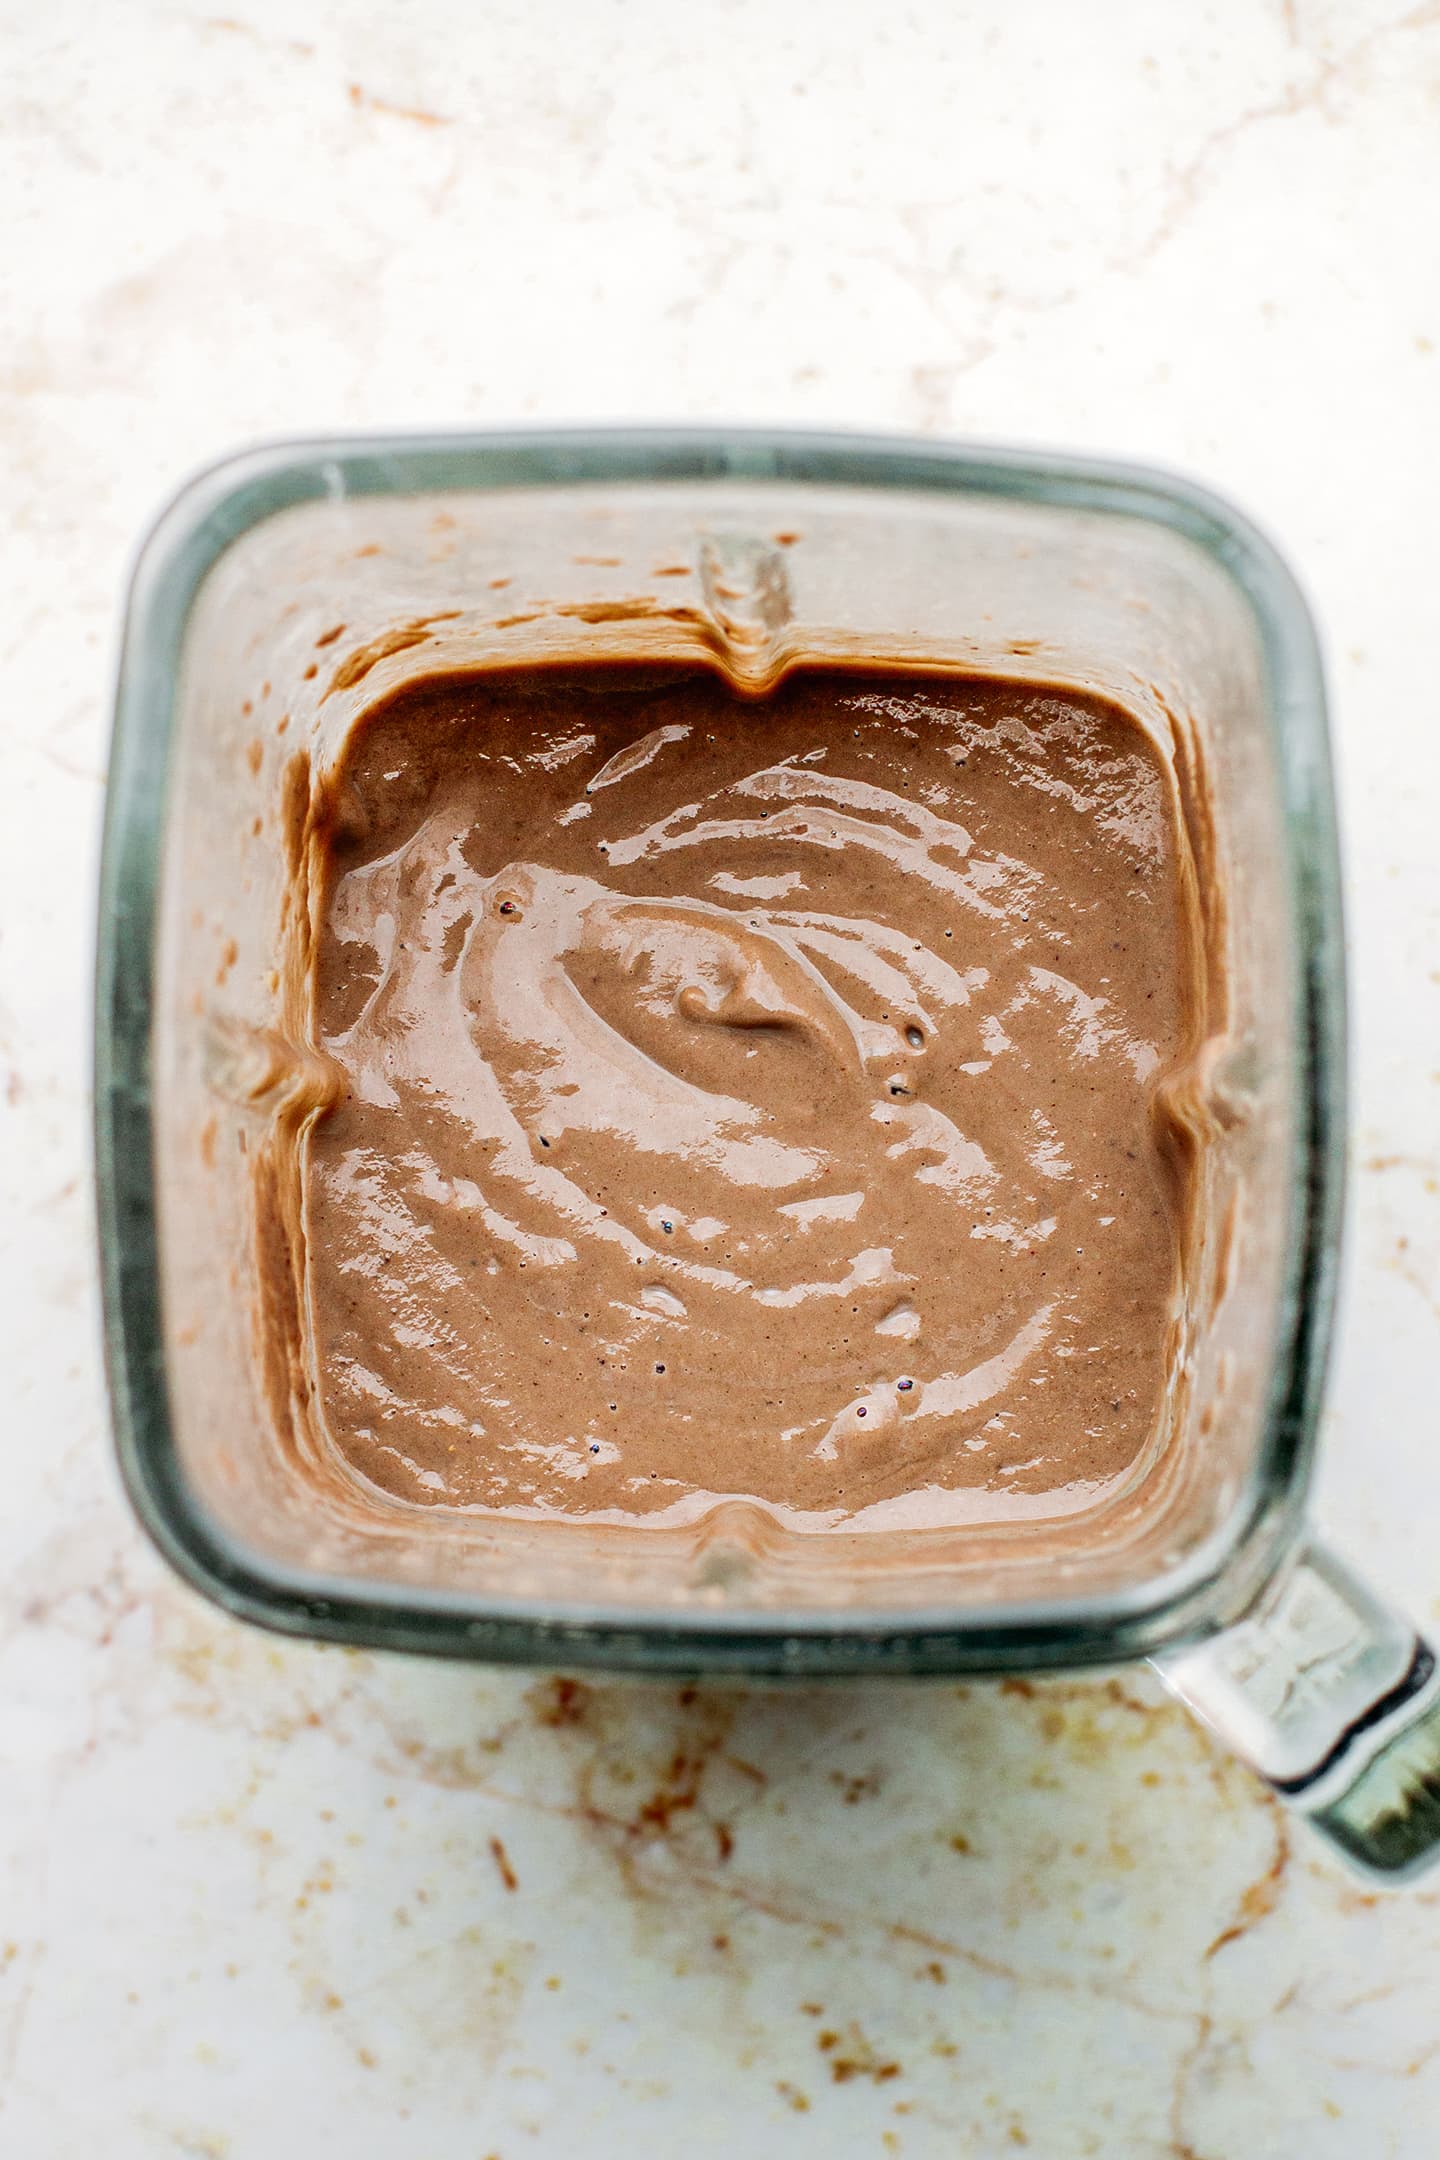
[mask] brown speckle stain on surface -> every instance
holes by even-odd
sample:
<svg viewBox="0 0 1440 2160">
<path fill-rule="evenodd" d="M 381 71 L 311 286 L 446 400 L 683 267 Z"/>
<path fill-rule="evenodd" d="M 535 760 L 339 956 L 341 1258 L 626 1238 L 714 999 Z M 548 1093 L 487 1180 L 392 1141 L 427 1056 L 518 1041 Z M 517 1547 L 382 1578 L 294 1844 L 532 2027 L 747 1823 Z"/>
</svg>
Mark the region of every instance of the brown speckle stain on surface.
<svg viewBox="0 0 1440 2160">
<path fill-rule="evenodd" d="M 263 761 L 264 746 L 260 739 L 254 738 L 246 746 L 246 761 L 252 776 L 258 776 Z"/>
<path fill-rule="evenodd" d="M 266 38 L 251 25 L 238 19 L 228 18 L 205 18 L 201 27 L 230 35 L 243 36 L 258 45 L 288 52 L 299 57 L 313 57 L 315 48 L 310 42 L 293 39 L 271 40 Z"/>
<path fill-rule="evenodd" d="M 387 100 L 370 93 L 359 83 L 351 82 L 348 87 L 348 97 L 352 106 L 384 116 L 402 119 L 428 129 L 446 128 L 455 124 L 452 116 L 440 114 L 425 108 L 404 105 Z"/>
<path fill-rule="evenodd" d="M 1291 1845 L 1288 1827 L 1281 1805 L 1264 1795 L 1272 1810 L 1274 1848 L 1268 1867 L 1242 1891 L 1236 1919 L 1216 1936 L 1203 1953 L 1207 1963 L 1228 1945 L 1244 1937 L 1276 1908 L 1291 1858 Z"/>
<path fill-rule="evenodd" d="M 503 1885 L 507 1892 L 516 1892 L 519 1887 L 519 1881 L 502 1840 L 496 1835 L 491 1835 L 488 1840 L 489 1850 Z"/>
<path fill-rule="evenodd" d="M 664 1776 L 640 1808 L 631 1829 L 635 1833 L 642 1825 L 656 1828 L 663 1834 L 668 1833 L 674 1815 L 696 1808 L 705 1767 L 704 1757 L 690 1757 L 678 1751 L 672 1758 Z"/>
<path fill-rule="evenodd" d="M 878 2085 L 890 2082 L 902 2074 L 899 2062 L 876 2049 L 857 2024 L 851 2021 L 842 2031 L 823 2030 L 817 2035 L 816 2046 L 827 2058 L 832 2081 L 841 2085 L 861 2076 Z"/>
<path fill-rule="evenodd" d="M 843 1804 L 852 1806 L 879 1796 L 884 1786 L 884 1772 L 877 1767 L 862 1773 L 847 1773 L 837 1769 L 829 1772 L 830 1782 L 839 1790 Z"/>
<path fill-rule="evenodd" d="M 563 1675 L 556 1675 L 528 1690 L 527 1699 L 538 1722 L 551 1727 L 583 1724 L 591 1701 L 591 1690 L 577 1679 Z"/>
</svg>

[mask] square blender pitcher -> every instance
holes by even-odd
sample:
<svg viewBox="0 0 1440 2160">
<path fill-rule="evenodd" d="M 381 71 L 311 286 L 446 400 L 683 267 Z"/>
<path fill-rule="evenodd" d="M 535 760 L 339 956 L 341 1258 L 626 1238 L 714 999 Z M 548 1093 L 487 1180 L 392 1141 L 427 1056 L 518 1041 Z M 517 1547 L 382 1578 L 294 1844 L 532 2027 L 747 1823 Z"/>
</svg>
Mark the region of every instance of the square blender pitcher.
<svg viewBox="0 0 1440 2160">
<path fill-rule="evenodd" d="M 179 1572 L 232 1613 L 294 1634 L 486 1660 L 775 1675 L 968 1674 L 1149 1657 L 1176 1693 L 1359 1865 L 1393 1882 L 1440 1847 L 1440 1695 L 1429 1648 L 1307 1531 L 1306 1505 L 1334 1301 L 1343 1163 L 1343 953 L 1323 688 L 1305 603 L 1269 545 L 1222 501 L 1167 475 L 1087 461 L 894 440 L 756 431 L 595 430 L 303 442 L 238 455 L 191 482 L 151 532 L 133 578 L 119 679 L 100 906 L 96 1063 L 98 1181 L 107 1350 L 120 1464 L 140 1518 Z M 945 1526 L 795 1529 L 773 1510 L 725 1496 L 678 1527 L 399 1499 L 348 1472 L 328 1442 L 309 1325 L 305 1197 L 282 1167 L 302 1160 L 326 1103 L 309 957 L 319 928 L 304 835 L 348 737 L 374 705 L 420 678 L 504 684 L 516 671 L 625 664 L 706 672 L 751 701 L 805 669 L 870 667 L 1065 688 L 1121 706 L 1174 779 L 1206 1018 L 1187 1120 L 1193 1197 L 1156 1426 L 1128 1473 L 1059 1524 L 1039 1512 Z"/>
</svg>

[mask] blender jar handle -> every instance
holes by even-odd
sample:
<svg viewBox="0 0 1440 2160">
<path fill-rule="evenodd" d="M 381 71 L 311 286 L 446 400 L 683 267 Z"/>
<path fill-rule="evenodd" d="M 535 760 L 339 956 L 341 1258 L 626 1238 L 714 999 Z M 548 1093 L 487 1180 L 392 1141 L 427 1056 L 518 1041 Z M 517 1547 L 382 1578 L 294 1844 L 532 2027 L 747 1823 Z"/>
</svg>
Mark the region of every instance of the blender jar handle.
<svg viewBox="0 0 1440 2160">
<path fill-rule="evenodd" d="M 1398 1885 L 1440 1860 L 1440 1672 L 1428 1643 L 1321 1542 L 1311 1539 L 1239 1622 L 1203 1641 L 1158 1655 L 1151 1662 L 1167 1688 L 1354 1865 L 1372 1879 Z"/>
</svg>

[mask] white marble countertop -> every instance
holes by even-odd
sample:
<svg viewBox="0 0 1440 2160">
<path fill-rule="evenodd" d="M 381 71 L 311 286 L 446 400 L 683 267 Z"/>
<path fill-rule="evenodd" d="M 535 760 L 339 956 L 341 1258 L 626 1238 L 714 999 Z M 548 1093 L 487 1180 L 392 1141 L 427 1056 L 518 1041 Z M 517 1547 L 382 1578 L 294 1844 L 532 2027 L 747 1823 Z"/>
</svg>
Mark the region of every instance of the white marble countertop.
<svg viewBox="0 0 1440 2160">
<path fill-rule="evenodd" d="M 143 1542 L 117 1490 L 100 1379 L 86 1135 L 90 918 L 115 624 L 127 556 L 157 502 L 194 464 L 247 437 L 313 429 L 601 416 L 790 419 L 1090 447 L 1179 464 L 1233 494 L 1276 534 L 1315 598 L 1332 666 L 1351 912 L 1356 1080 L 1349 1276 L 1321 1499 L 1355 1556 L 1421 1617 L 1440 1614 L 1440 745 L 1433 641 L 1440 430 L 1440 6 L 1384 0 L 1232 0 L 1148 13 L 1116 0 L 927 0 L 905 9 L 823 0 L 530 0 L 233 0 L 233 19 L 176 0 L 5 7 L 0 83 L 4 696 L 0 725 L 0 1477 L 0 2151 L 16 2160 L 568 2159 L 629 2153 L 1168 2160 L 1427 2160 L 1440 2146 L 1440 1889 L 1378 1899 L 1358 1890 L 1138 1675 L 992 1688 L 658 1691 L 428 1665 L 279 1643 L 230 1623 L 176 1584 Z"/>
</svg>

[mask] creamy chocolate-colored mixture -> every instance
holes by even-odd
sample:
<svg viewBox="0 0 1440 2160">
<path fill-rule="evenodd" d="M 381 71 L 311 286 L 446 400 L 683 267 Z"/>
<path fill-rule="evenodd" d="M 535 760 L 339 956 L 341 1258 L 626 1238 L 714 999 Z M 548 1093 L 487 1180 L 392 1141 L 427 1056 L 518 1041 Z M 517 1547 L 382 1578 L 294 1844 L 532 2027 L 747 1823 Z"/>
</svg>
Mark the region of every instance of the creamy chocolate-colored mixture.
<svg viewBox="0 0 1440 2160">
<path fill-rule="evenodd" d="M 318 1042 L 343 1077 L 339 1099 L 310 1133 L 303 1167 L 310 1363 L 329 1440 L 365 1480 L 404 1501 L 614 1519 L 694 1516 L 720 1495 L 747 1495 L 807 1527 L 1041 1518 L 1086 1506 L 1129 1474 L 1161 1427 L 1189 1176 L 1165 1090 L 1195 1050 L 1196 945 L 1173 775 L 1135 721 L 1097 697 L 1015 681 L 893 671 L 803 670 L 754 700 L 705 671 L 605 667 L 418 681 L 359 722 L 328 785 L 313 989 Z"/>
</svg>

